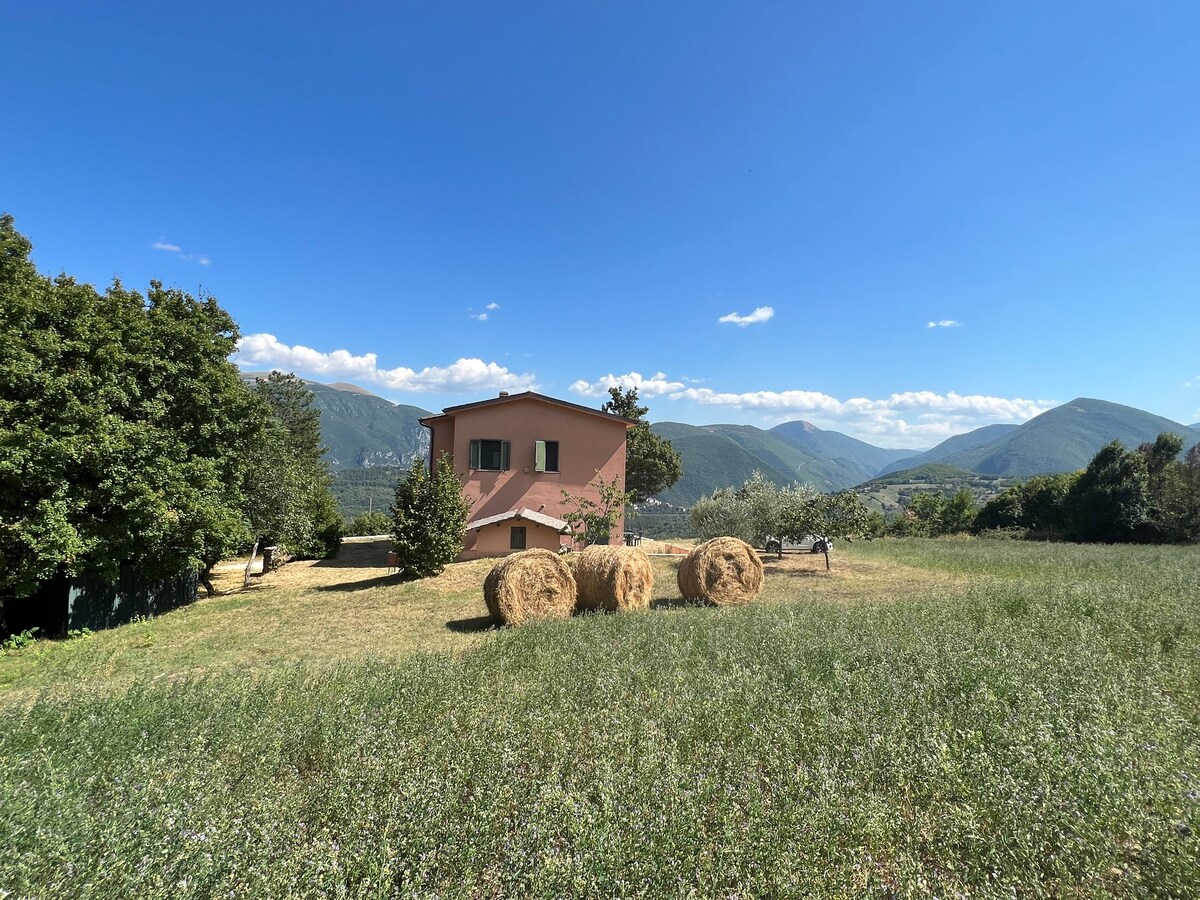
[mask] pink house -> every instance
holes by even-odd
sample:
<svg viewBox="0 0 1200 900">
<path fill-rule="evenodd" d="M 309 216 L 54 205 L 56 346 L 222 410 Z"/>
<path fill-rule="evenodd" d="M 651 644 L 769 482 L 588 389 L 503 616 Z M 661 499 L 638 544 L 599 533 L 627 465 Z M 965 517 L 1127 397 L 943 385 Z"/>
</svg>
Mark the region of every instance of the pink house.
<svg viewBox="0 0 1200 900">
<path fill-rule="evenodd" d="M 431 430 L 431 460 L 437 460 L 443 452 L 451 454 L 466 498 L 472 503 L 462 559 L 501 555 L 517 550 L 538 547 L 554 550 L 571 541 L 569 528 L 563 517 L 562 491 L 600 501 L 594 482 L 598 473 L 607 483 L 616 477 L 625 486 L 626 433 L 635 423 L 628 419 L 532 392 L 510 395 L 503 391 L 497 398 L 446 408 L 442 414 L 419 420 Z M 623 529 L 623 515 L 609 539 L 619 544 Z"/>
</svg>

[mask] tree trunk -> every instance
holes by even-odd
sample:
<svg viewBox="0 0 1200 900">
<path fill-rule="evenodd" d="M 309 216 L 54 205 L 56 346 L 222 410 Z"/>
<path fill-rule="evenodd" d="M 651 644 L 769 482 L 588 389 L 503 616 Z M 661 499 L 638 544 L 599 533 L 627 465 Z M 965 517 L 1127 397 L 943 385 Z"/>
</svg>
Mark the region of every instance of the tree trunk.
<svg viewBox="0 0 1200 900">
<path fill-rule="evenodd" d="M 825 544 L 824 554 L 826 565 L 826 570 L 830 572 L 831 568 L 828 541 Z"/>
<path fill-rule="evenodd" d="M 201 569 L 199 573 L 198 580 L 204 587 L 208 597 L 212 597 L 215 592 L 211 579 L 211 575 L 213 564 L 207 562 Z"/>
<path fill-rule="evenodd" d="M 244 582 L 243 587 L 249 587 L 252 567 L 257 555 L 259 544 L 259 540 L 256 539 L 253 545 L 251 554 L 246 566 L 244 574 Z"/>
</svg>

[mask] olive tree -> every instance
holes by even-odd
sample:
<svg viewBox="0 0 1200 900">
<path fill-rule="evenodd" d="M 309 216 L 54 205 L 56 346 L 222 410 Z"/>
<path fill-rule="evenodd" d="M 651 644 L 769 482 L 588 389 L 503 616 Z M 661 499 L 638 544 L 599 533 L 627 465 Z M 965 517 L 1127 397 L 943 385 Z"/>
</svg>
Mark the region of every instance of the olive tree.
<svg viewBox="0 0 1200 900">
<path fill-rule="evenodd" d="M 572 495 L 561 488 L 561 503 L 567 510 L 563 517 L 576 535 L 575 541 L 585 545 L 610 543 L 612 529 L 616 526 L 625 507 L 631 501 L 632 493 L 623 490 L 617 477 L 607 480 L 597 471 L 595 478 L 588 484 L 596 489 L 597 500 L 587 496 Z"/>
<path fill-rule="evenodd" d="M 724 488 L 700 499 L 692 508 L 690 518 L 700 537 L 706 539 L 719 536 L 737 537 L 756 547 L 765 547 L 770 537 L 777 541 L 780 557 L 784 542 L 800 541 L 809 535 L 845 539 L 862 533 L 867 527 L 869 511 L 859 496 L 851 491 L 825 495 L 810 484 L 795 483 L 779 488 L 756 470 L 741 488 Z M 826 567 L 830 568 L 829 545 L 827 540 L 824 545 Z"/>
</svg>

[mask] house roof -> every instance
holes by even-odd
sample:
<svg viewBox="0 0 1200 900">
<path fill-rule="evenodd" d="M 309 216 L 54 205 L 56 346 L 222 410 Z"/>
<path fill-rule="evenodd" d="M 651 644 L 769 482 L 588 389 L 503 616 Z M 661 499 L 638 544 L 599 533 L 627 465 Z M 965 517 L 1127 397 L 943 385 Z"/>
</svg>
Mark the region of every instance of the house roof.
<svg viewBox="0 0 1200 900">
<path fill-rule="evenodd" d="M 441 414 L 419 419 L 421 424 L 428 425 L 435 420 L 454 416 L 461 412 L 487 406 L 517 401 L 532 400 L 543 402 L 571 410 L 588 414 L 618 423 L 624 424 L 628 428 L 638 424 L 635 420 L 544 395 L 531 391 L 514 394 L 504 393 L 494 398 L 445 408 Z"/>
<path fill-rule="evenodd" d="M 567 521 L 521 507 L 517 509 L 469 522 L 466 526 L 467 530 L 477 529 L 509 520 L 527 520 L 537 524 L 552 528 L 562 534 L 570 534 L 570 527 Z"/>
</svg>

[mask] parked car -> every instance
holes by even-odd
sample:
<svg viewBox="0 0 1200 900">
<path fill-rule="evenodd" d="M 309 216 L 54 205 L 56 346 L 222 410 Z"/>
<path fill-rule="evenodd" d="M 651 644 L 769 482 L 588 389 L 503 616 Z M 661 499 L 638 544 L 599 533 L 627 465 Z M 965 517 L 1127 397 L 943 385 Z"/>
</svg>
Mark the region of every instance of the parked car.
<svg viewBox="0 0 1200 900">
<path fill-rule="evenodd" d="M 764 552 L 777 553 L 786 550 L 817 553 L 824 553 L 833 549 L 833 542 L 831 538 L 814 535 L 807 535 L 798 542 L 786 541 L 781 542 L 778 538 L 768 537 L 764 544 Z"/>
</svg>

